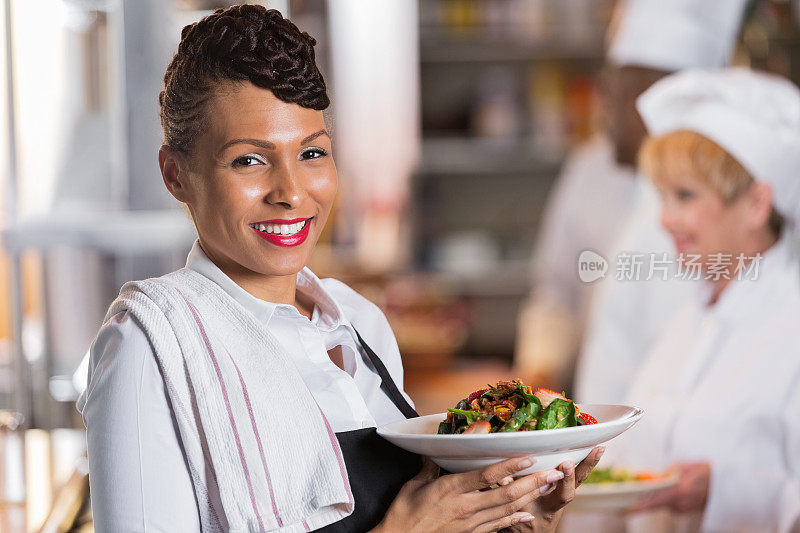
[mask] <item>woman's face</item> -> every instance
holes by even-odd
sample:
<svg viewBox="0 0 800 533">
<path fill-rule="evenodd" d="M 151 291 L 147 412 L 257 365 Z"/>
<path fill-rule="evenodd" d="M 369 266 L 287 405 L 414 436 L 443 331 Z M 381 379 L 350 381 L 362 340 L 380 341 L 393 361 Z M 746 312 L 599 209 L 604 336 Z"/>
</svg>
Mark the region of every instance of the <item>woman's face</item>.
<svg viewBox="0 0 800 533">
<path fill-rule="evenodd" d="M 271 276 L 294 275 L 306 265 L 329 215 L 337 189 L 337 172 L 331 152 L 331 140 L 325 126 L 322 112 L 279 100 L 269 91 L 247 82 L 225 84 L 207 105 L 208 127 L 196 142 L 192 155 L 183 159 L 172 186 L 162 157 L 162 172 L 172 193 L 188 206 L 196 226 L 203 249 L 222 270 L 229 274 L 246 275 L 252 273 Z"/>
<path fill-rule="evenodd" d="M 730 203 L 725 203 L 720 195 L 709 185 L 693 176 L 690 172 L 668 172 L 657 185 L 662 199 L 661 216 L 661 224 L 671 236 L 678 253 L 703 256 L 703 262 L 708 262 L 710 254 L 722 253 L 737 254 L 746 248 L 745 238 L 749 235 L 750 225 L 750 218 L 747 208 L 746 192 Z"/>
</svg>

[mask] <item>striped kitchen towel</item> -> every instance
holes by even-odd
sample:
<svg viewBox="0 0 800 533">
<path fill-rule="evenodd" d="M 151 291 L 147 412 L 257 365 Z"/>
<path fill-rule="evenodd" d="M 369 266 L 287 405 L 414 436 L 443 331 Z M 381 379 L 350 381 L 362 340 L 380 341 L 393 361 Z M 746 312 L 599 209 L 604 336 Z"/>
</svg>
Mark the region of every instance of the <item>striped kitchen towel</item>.
<svg viewBox="0 0 800 533">
<path fill-rule="evenodd" d="M 342 455 L 336 436 L 295 368 L 273 335 L 250 313 L 214 282 L 190 269 L 185 268 L 158 278 L 126 283 L 110 307 L 105 320 L 126 309 L 139 321 L 154 349 L 178 425 L 198 503 L 203 531 L 221 531 L 220 513 L 224 513 L 231 532 L 308 531 L 340 520 L 353 512 L 354 504 Z M 222 509 L 215 508 L 207 494 L 210 486 L 219 491 Z"/>
</svg>

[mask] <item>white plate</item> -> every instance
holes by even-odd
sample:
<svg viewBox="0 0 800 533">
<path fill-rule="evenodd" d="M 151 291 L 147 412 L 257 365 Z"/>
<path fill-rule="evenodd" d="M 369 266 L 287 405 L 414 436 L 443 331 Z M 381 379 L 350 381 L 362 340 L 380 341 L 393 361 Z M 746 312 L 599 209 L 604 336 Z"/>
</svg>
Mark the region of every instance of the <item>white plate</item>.
<svg viewBox="0 0 800 533">
<path fill-rule="evenodd" d="M 638 500 L 654 492 L 674 486 L 678 481 L 678 475 L 673 473 L 665 477 L 646 481 L 613 482 L 599 483 L 585 483 L 577 488 L 573 502 L 569 505 L 572 510 L 576 509 L 596 511 L 625 511 L 633 507 Z"/>
<path fill-rule="evenodd" d="M 593 416 L 598 420 L 597 424 L 559 429 L 488 434 L 436 435 L 438 424 L 445 418 L 446 413 L 430 415 L 400 421 L 382 426 L 377 429 L 378 434 L 403 449 L 429 457 L 441 467 L 451 472 L 464 472 L 484 467 L 507 458 L 525 455 L 533 456 L 536 460 L 532 467 L 517 474 L 521 475 L 554 468 L 567 459 L 578 463 L 587 456 L 593 447 L 614 438 L 631 427 L 641 418 L 643 411 L 639 408 L 620 405 L 589 405 L 577 404 L 580 410 Z"/>
</svg>

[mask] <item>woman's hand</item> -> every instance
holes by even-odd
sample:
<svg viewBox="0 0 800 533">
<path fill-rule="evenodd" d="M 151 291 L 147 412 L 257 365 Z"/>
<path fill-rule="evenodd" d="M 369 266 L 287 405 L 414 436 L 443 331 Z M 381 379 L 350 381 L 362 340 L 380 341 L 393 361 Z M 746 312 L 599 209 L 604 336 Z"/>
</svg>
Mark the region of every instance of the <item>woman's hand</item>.
<svg viewBox="0 0 800 533">
<path fill-rule="evenodd" d="M 708 497 L 711 472 L 711 465 L 706 462 L 696 462 L 694 463 L 675 463 L 671 469 L 677 471 L 679 478 L 678 483 L 673 487 L 659 491 L 640 500 L 632 512 L 644 511 L 660 507 L 669 507 L 679 513 L 704 510 Z"/>
<path fill-rule="evenodd" d="M 535 520 L 531 522 L 518 524 L 508 528 L 504 531 L 519 533 L 525 532 L 548 533 L 555 531 L 565 506 L 574 498 L 575 490 L 583 482 L 598 463 L 604 452 L 604 447 L 595 447 L 587 457 L 576 466 L 572 462 L 566 461 L 557 468 L 564 474 L 564 478 L 556 484 L 540 488 L 542 496 L 530 504 L 526 510 L 535 515 Z"/>
<path fill-rule="evenodd" d="M 550 470 L 527 475 L 514 480 L 512 475 L 531 466 L 534 462 L 525 456 L 504 461 L 476 471 L 439 477 L 439 469 L 432 461 L 427 460 L 421 472 L 402 487 L 383 520 L 375 530 L 381 532 L 467 532 L 486 533 L 534 519 L 530 513 L 522 510 L 541 495 L 541 487 L 548 487 L 564 477 L 564 473 L 557 470 Z"/>
</svg>

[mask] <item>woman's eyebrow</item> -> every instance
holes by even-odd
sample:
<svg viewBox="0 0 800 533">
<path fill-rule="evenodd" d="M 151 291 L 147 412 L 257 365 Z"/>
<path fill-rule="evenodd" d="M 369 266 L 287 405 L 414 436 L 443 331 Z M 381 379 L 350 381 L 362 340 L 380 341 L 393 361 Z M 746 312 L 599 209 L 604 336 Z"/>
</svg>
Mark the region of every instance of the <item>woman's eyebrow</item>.
<svg viewBox="0 0 800 533">
<path fill-rule="evenodd" d="M 243 138 L 241 139 L 235 139 L 227 142 L 220 148 L 218 153 L 220 154 L 229 147 L 236 144 L 248 144 L 262 148 L 273 150 L 277 147 L 273 143 L 257 139 L 247 138 Z M 330 137 L 328 131 L 324 129 L 308 136 L 301 141 L 301 144 L 306 144 L 323 135 Z"/>
<path fill-rule="evenodd" d="M 301 144 L 306 144 L 312 141 L 322 135 L 327 135 L 330 139 L 330 136 L 327 130 L 323 129 L 305 138 L 301 141 Z"/>
<path fill-rule="evenodd" d="M 236 144 L 248 144 L 262 148 L 273 150 L 276 148 L 274 144 L 270 142 L 256 139 L 234 139 L 226 143 L 219 149 L 218 153 L 220 154 L 229 147 Z"/>
</svg>

